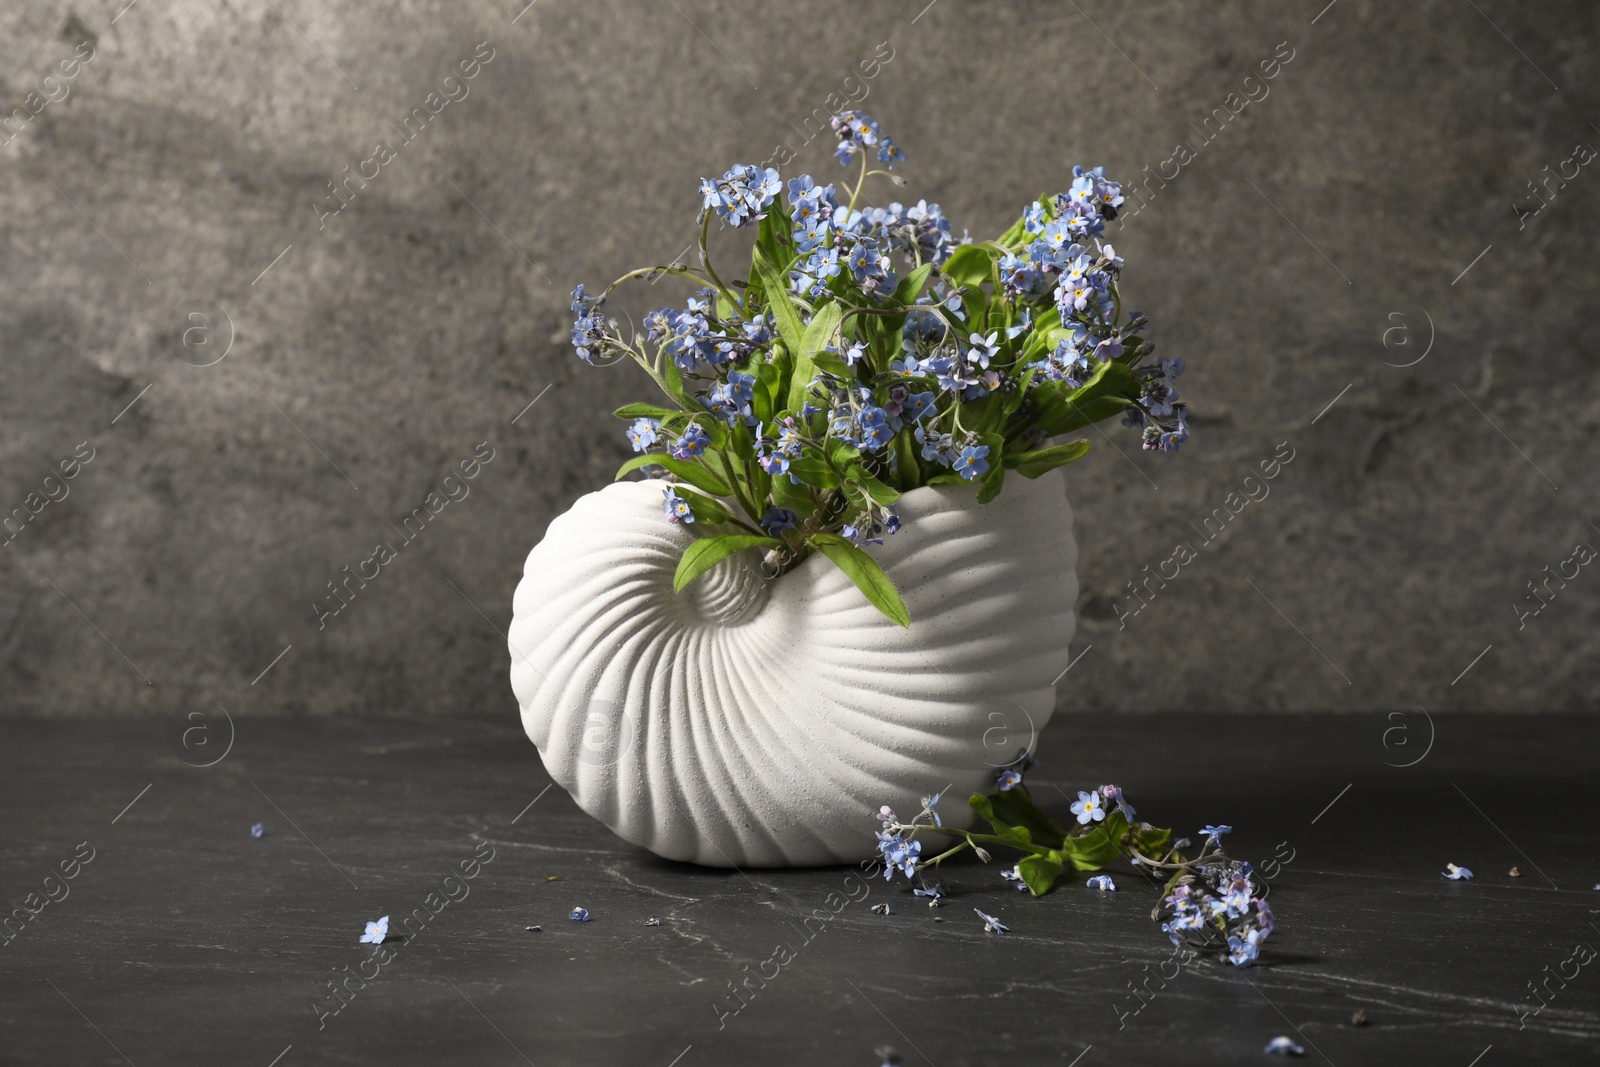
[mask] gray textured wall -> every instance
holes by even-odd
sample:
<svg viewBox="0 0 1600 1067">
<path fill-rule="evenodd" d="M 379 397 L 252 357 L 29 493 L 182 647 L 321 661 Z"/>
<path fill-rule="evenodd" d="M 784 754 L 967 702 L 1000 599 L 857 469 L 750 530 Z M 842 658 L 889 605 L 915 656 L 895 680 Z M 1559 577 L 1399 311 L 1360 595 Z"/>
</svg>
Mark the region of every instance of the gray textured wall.
<svg viewBox="0 0 1600 1067">
<path fill-rule="evenodd" d="M 1525 583 L 1596 543 L 1595 241 L 1600 175 L 1586 165 L 1536 217 L 1516 218 L 1530 181 L 1599 139 L 1593 4 L 1554 2 L 1061 3 L 537 0 L 336 4 L 306 0 L 25 0 L 0 10 L 0 102 L 14 112 L 0 163 L 0 499 L 9 512 L 85 441 L 94 457 L 0 552 L 0 692 L 5 710 L 54 715 L 381 711 L 510 716 L 503 630 L 522 557 L 555 513 L 608 479 L 627 448 L 608 409 L 644 392 L 625 370 L 583 368 L 565 344 L 567 290 L 677 255 L 691 237 L 696 178 L 790 147 L 807 170 L 837 169 L 821 139 L 805 146 L 796 126 L 833 93 L 854 92 L 908 153 L 910 186 L 979 236 L 997 233 L 1035 193 L 1062 186 L 1072 162 L 1103 163 L 1126 183 L 1163 168 L 1172 180 L 1110 236 L 1129 263 L 1126 286 L 1166 354 L 1186 356 L 1195 439 L 1179 457 L 1143 456 L 1119 427 L 1074 469 L 1084 617 L 1062 699 L 1077 709 L 1540 709 L 1594 707 L 1600 573 L 1587 566 L 1535 616 Z M 495 458 L 362 595 L 319 633 L 312 604 L 341 567 L 363 558 L 482 441 Z M 474 79 L 336 216 L 326 183 L 353 169 L 483 41 L 493 54 Z M 1194 529 L 1283 441 L 1295 457 L 1210 545 Z M 1212 141 L 1196 129 L 1282 43 L 1294 56 Z M 1199 555 L 1136 616 L 1125 586 L 1183 542 Z M 66 83 L 41 81 L 87 40 L 94 56 Z M 883 43 L 893 56 L 867 80 L 856 67 Z M 184 332 L 209 307 L 214 333 Z M 668 281 L 630 306 L 664 302 Z"/>
</svg>

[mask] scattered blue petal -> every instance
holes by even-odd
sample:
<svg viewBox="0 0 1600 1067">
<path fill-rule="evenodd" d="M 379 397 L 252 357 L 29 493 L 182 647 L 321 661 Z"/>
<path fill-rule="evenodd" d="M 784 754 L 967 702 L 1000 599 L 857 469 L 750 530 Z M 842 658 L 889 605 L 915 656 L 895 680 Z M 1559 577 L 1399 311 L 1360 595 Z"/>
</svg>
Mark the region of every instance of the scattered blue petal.
<svg viewBox="0 0 1600 1067">
<path fill-rule="evenodd" d="M 573 908 L 569 915 L 569 919 L 579 922 L 586 922 L 590 921 L 590 916 L 588 910 L 580 906 Z"/>
<path fill-rule="evenodd" d="M 1089 878 L 1086 883 L 1086 888 L 1109 892 L 1115 892 L 1117 889 L 1111 877 L 1107 875 L 1097 875 Z"/>
<path fill-rule="evenodd" d="M 1473 877 L 1473 872 L 1469 869 L 1458 866 L 1452 863 L 1447 863 L 1447 870 L 1442 872 L 1444 877 L 1451 880 L 1465 880 L 1470 881 Z"/>
<path fill-rule="evenodd" d="M 1279 1036 L 1272 1039 L 1264 1049 L 1264 1054 L 1303 1056 L 1305 1051 L 1303 1047 L 1295 1043 L 1289 1038 L 1285 1036 Z"/>
<path fill-rule="evenodd" d="M 985 926 L 985 930 L 992 933 L 1004 933 L 1009 932 L 1009 927 L 996 918 L 974 907 L 974 913 L 984 920 Z"/>
<path fill-rule="evenodd" d="M 252 837 L 258 839 L 263 838 L 265 831 L 264 824 L 260 823 L 255 823 L 251 828 L 250 832 Z"/>
<path fill-rule="evenodd" d="M 375 922 L 369 922 L 365 924 L 365 932 L 359 939 L 361 943 L 381 944 L 386 938 L 389 924 L 389 916 L 385 915 Z"/>
</svg>

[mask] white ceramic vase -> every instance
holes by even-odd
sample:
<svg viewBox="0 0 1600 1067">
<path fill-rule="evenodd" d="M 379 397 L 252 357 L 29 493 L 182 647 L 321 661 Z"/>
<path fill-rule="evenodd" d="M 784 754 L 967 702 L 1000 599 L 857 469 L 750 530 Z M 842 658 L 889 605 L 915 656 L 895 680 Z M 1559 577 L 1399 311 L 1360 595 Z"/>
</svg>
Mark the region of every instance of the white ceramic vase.
<svg viewBox="0 0 1600 1067">
<path fill-rule="evenodd" d="M 661 481 L 618 482 L 583 497 L 554 521 L 527 559 L 509 634 L 511 677 L 525 728 L 553 779 L 618 836 L 667 858 L 714 866 L 796 866 L 856 861 L 875 853 L 875 811 L 886 802 L 907 819 L 920 809 L 919 797 L 949 786 L 944 816 L 960 819 L 969 793 L 989 788 L 997 768 L 1035 740 L 1055 709 L 1054 682 L 1066 667 L 1074 623 L 1076 547 L 1061 473 L 1032 480 L 1011 476 L 994 502 L 979 506 L 975 486 L 923 487 L 904 494 L 894 508 L 906 526 L 872 551 L 904 598 L 912 623 L 904 630 L 884 618 L 831 562 L 817 555 L 775 580 L 764 579 L 754 550 L 729 558 L 678 594 L 672 575 L 696 528 L 665 521 Z"/>
</svg>

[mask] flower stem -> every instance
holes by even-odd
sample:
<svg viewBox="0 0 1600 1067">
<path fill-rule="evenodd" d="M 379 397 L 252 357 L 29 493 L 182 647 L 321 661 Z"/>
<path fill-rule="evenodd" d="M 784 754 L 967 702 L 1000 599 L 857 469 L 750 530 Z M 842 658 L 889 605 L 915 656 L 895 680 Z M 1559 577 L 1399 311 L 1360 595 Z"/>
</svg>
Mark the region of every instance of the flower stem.
<svg viewBox="0 0 1600 1067">
<path fill-rule="evenodd" d="M 862 156 L 861 173 L 852 192 L 850 200 L 847 206 L 847 213 L 853 211 L 867 175 L 868 155 L 863 147 Z"/>
<path fill-rule="evenodd" d="M 654 273 L 663 273 L 687 278 L 701 283 L 705 280 L 693 272 L 693 268 L 657 267 L 642 268 L 626 273 L 608 285 L 602 296 L 607 296 L 625 281 Z"/>
<path fill-rule="evenodd" d="M 962 836 L 967 844 L 975 845 L 981 843 L 999 845 L 1039 855 L 1047 855 L 1052 851 L 1046 846 L 1030 844 L 1022 844 L 1012 840 L 994 835 L 976 833 L 964 830 L 945 828 L 938 832 Z"/>
<path fill-rule="evenodd" d="M 703 215 L 702 229 L 699 241 L 699 246 L 701 263 L 710 279 L 725 298 L 735 307 L 743 311 L 743 304 L 730 290 L 717 274 L 711 264 L 707 246 L 707 242 L 711 213 L 707 210 Z"/>
<path fill-rule="evenodd" d="M 970 842 L 963 841 L 962 843 L 957 845 L 943 853 L 927 861 L 924 865 L 930 864 L 935 865 L 940 863 L 945 859 L 971 847 Z"/>
</svg>

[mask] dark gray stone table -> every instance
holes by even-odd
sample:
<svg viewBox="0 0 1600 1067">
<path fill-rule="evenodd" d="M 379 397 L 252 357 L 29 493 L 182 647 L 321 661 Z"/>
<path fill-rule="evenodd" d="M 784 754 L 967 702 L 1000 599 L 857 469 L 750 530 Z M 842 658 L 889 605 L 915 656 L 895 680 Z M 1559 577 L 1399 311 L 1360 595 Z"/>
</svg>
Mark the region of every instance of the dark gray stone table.
<svg viewBox="0 0 1600 1067">
<path fill-rule="evenodd" d="M 0 948 L 0 1062 L 7 1064 L 416 1064 L 877 1065 L 875 1046 L 894 1045 L 906 1064 L 1254 1064 L 1273 1035 L 1293 1036 L 1316 1063 L 1476 1065 L 1593 1062 L 1600 1033 L 1600 965 L 1571 963 L 1576 944 L 1600 947 L 1595 760 L 1600 722 L 1572 717 L 1393 717 L 1113 717 L 1057 720 L 1032 779 L 1036 795 L 1066 816 L 1064 789 L 1115 780 L 1150 819 L 1188 831 L 1208 821 L 1233 823 L 1235 854 L 1278 862 L 1272 896 L 1281 923 L 1258 967 L 1244 972 L 1209 960 L 1173 973 L 1170 947 L 1147 917 L 1156 892 L 1124 867 L 1114 896 L 1068 884 L 1042 900 L 1023 897 L 977 863 L 953 871 L 960 895 L 935 912 L 897 884 L 849 882 L 845 869 L 723 872 L 664 862 L 613 838 L 554 787 L 514 721 L 240 719 L 226 756 L 227 724 L 169 721 L 0 722 L 0 881 L 6 906 L 39 908 Z M 386 954 L 357 940 L 369 919 L 424 915 Z M 1012 924 L 1009 936 L 985 934 L 974 904 Z M 729 988 L 757 971 L 770 976 L 741 1002 Z M 1446 861 L 1474 869 L 1470 885 L 1441 879 Z M 181 747 L 177 736 L 199 724 L 211 744 Z M 573 905 L 589 908 L 592 922 L 568 921 Z"/>
</svg>

